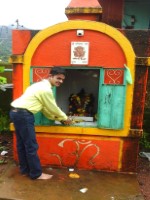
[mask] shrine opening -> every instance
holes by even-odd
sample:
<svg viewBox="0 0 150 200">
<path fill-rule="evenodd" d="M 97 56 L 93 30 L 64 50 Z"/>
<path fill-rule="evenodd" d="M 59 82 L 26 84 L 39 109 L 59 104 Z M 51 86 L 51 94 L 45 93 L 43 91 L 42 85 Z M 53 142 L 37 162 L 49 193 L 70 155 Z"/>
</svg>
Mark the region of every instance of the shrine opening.
<svg viewBox="0 0 150 200">
<path fill-rule="evenodd" d="M 38 31 L 28 30 L 13 30 L 13 54 L 9 60 L 13 65 L 13 98 L 15 99 L 21 95 L 29 85 L 47 78 L 51 69 L 57 67 L 65 68 L 67 73 L 64 83 L 61 87 L 57 88 L 53 87 L 53 92 L 59 107 L 75 122 L 70 126 L 65 126 L 56 120 L 49 120 L 40 112 L 35 115 L 35 129 L 38 142 L 40 147 L 38 151 L 42 166 L 47 165 L 61 167 L 75 167 L 79 169 L 92 169 L 108 171 L 135 172 L 139 142 L 139 138 L 142 132 L 141 128 L 134 128 L 133 123 L 135 118 L 133 118 L 134 111 L 133 104 L 134 100 L 135 66 L 135 54 L 132 45 L 125 35 L 119 30 L 105 23 L 95 20 L 101 12 L 101 6 L 92 12 L 88 10 L 78 10 L 83 13 L 83 18 L 74 20 L 75 14 L 68 11 L 75 7 L 71 4 L 66 10 L 69 20 L 49 27 L 43 30 Z M 16 146 L 16 139 L 14 133 L 14 159 L 18 161 Z M 86 20 L 88 16 L 84 14 L 89 11 L 90 20 Z M 15 134 L 15 128 L 11 123 L 11 129 Z"/>
</svg>

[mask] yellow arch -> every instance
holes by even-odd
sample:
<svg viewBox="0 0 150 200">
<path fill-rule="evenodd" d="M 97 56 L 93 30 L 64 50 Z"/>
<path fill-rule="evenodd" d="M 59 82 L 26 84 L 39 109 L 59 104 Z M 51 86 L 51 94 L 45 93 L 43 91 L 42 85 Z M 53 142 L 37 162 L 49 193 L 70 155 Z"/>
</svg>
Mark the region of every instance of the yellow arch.
<svg viewBox="0 0 150 200">
<path fill-rule="evenodd" d="M 112 38 L 116 41 L 123 51 L 127 61 L 127 63 L 126 63 L 130 68 L 133 79 L 134 81 L 134 73 L 135 55 L 133 49 L 130 43 L 124 35 L 119 31 L 115 28 L 103 23 L 90 21 L 76 20 L 68 20 L 70 21 L 63 22 L 49 27 L 37 33 L 36 36 L 32 39 L 27 48 L 24 55 L 24 59 L 23 76 L 24 81 L 23 90 L 24 90 L 29 86 L 29 82 L 30 82 L 29 77 L 31 61 L 33 55 L 35 51 L 42 41 L 43 41 L 47 38 L 57 33 L 64 31 L 76 29 L 85 29 L 102 32 Z"/>
<path fill-rule="evenodd" d="M 33 55 L 35 51 L 42 41 L 43 41 L 47 38 L 57 33 L 64 31 L 76 29 L 85 29 L 89 30 L 98 31 L 107 35 L 115 40 L 121 48 L 124 53 L 127 62 L 126 65 L 129 66 L 133 81 L 134 83 L 135 65 L 135 54 L 133 50 L 132 46 L 128 39 L 118 30 L 106 24 L 99 22 L 90 21 L 76 20 L 69 21 L 63 22 L 49 27 L 37 33 L 35 37 L 33 38 L 28 46 L 24 55 L 23 79 L 23 90 L 24 90 L 29 86 L 30 80 L 30 75 L 29 77 L 30 72 L 31 60 Z M 133 90 L 134 84 L 133 84 L 127 87 L 127 94 L 126 99 L 127 99 L 125 111 L 124 129 L 119 131 L 111 130 L 93 129 L 92 134 L 96 134 L 97 136 L 97 131 L 100 135 L 115 136 L 126 136 L 129 134 L 128 132 L 130 128 L 130 125 L 132 106 Z M 85 129 L 86 134 L 89 134 L 91 131 L 91 129 L 86 128 L 82 128 Z M 70 127 L 69 130 L 70 132 L 73 129 L 75 129 Z M 50 132 L 50 130 L 47 131 Z M 84 132 L 84 130 L 81 131 Z M 42 128 L 41 131 L 43 130 Z"/>
</svg>

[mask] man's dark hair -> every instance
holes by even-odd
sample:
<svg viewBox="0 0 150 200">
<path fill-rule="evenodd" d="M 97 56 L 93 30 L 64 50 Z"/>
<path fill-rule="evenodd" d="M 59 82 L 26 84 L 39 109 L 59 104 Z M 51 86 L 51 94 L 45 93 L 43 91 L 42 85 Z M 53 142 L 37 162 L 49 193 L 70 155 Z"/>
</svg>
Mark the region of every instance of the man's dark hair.
<svg viewBox="0 0 150 200">
<path fill-rule="evenodd" d="M 51 67 L 50 73 L 51 75 L 55 75 L 62 74 L 65 76 L 66 74 L 66 70 L 64 68 L 60 67 L 53 67 L 52 69 Z"/>
</svg>

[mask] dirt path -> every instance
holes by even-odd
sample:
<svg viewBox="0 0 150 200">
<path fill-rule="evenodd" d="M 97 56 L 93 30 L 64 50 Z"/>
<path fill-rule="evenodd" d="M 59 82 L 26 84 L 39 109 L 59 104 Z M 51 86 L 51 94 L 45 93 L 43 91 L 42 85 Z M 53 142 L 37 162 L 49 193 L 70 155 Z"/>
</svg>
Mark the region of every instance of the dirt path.
<svg viewBox="0 0 150 200">
<path fill-rule="evenodd" d="M 141 191 L 141 192 L 143 195 L 145 199 L 146 200 L 150 200 L 150 161 L 147 160 L 149 159 L 144 158 L 140 158 L 140 156 L 138 160 L 137 175 L 137 180 L 138 180 Z"/>
</svg>

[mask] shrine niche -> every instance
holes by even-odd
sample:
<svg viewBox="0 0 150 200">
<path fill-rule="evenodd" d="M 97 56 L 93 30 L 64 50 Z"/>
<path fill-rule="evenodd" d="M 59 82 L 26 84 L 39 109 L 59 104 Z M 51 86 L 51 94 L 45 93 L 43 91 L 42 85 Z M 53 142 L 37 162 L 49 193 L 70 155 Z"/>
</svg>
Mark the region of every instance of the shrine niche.
<svg viewBox="0 0 150 200">
<path fill-rule="evenodd" d="M 18 41 L 13 48 L 13 54 L 22 54 L 23 60 L 15 62 L 13 76 L 19 78 L 14 80 L 14 98 L 22 94 L 29 85 L 41 80 L 47 78 L 52 67 L 59 66 L 65 68 L 67 72 L 66 79 L 60 88 L 53 88 L 54 95 L 59 106 L 66 114 L 74 120 L 74 124 L 70 126 L 65 126 L 56 121 L 49 120 L 40 112 L 35 115 L 35 128 L 39 145 L 39 154 L 42 165 L 50 165 L 60 167 L 77 167 L 81 169 L 91 169 L 111 171 L 135 171 L 136 162 L 130 164 L 130 160 L 128 160 L 129 166 L 126 165 L 126 152 L 132 150 L 132 155 L 135 155 L 138 147 L 138 140 L 135 136 L 134 144 L 129 138 L 133 100 L 134 78 L 134 67 L 135 55 L 132 46 L 125 36 L 119 31 L 103 23 L 97 23 L 90 21 L 75 20 L 61 23 L 36 33 L 33 38 L 30 30 L 23 31 L 19 30 L 13 30 L 13 41 Z M 14 157 L 17 161 L 17 154 L 15 146 L 16 140 L 14 135 Z M 85 35 L 78 37 L 77 30 L 83 30 Z M 14 133 L 16 131 L 11 123 L 11 129 Z M 26 34 L 28 37 L 22 37 Z M 24 42 L 20 41 L 24 38 Z"/>
<path fill-rule="evenodd" d="M 71 94 L 69 97 L 69 108 L 68 115 L 71 116 L 76 116 L 91 117 L 93 118 L 95 114 L 93 110 L 94 108 L 94 97 L 92 93 L 88 94 L 89 93 L 86 93 L 84 89 L 82 89 L 78 92 L 80 93 L 75 94 Z"/>
</svg>

